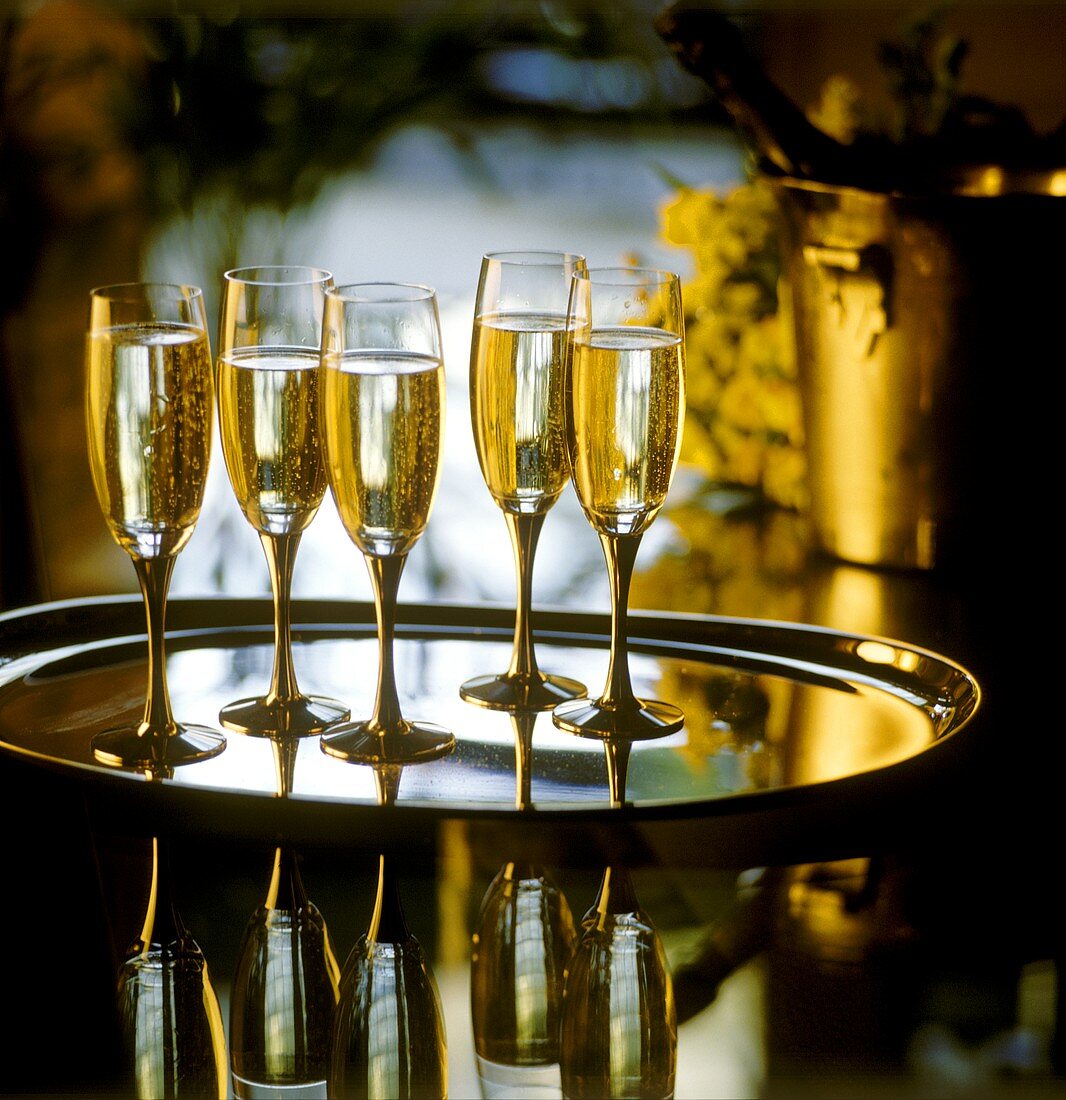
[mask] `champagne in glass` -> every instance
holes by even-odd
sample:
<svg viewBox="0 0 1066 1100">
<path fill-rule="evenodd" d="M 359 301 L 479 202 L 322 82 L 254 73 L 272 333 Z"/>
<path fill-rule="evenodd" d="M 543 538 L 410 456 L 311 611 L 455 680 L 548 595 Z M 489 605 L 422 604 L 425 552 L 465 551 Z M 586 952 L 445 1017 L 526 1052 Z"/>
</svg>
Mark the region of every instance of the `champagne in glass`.
<svg viewBox="0 0 1066 1100">
<path fill-rule="evenodd" d="M 612 603 L 611 655 L 607 683 L 599 700 L 575 699 L 556 705 L 552 719 L 559 728 L 581 735 L 628 742 L 665 735 L 681 728 L 684 714 L 672 704 L 636 698 L 631 685 L 627 645 L 627 603 L 633 567 L 640 539 L 665 502 L 679 455 L 685 406 L 684 337 L 679 278 L 670 272 L 627 268 L 578 272 L 573 275 L 568 317 L 567 441 L 576 493 L 587 519 L 599 535 L 610 574 Z"/>
<path fill-rule="evenodd" d="M 174 722 L 165 673 L 165 602 L 176 557 L 191 537 L 202 503 L 210 455 L 213 396 L 211 361 L 201 290 L 190 286 L 144 283 L 98 288 L 91 293 L 87 353 L 86 416 L 90 466 L 97 497 L 113 538 L 132 558 L 145 602 L 149 650 L 146 704 L 140 724 L 99 733 L 92 741 L 94 756 L 103 763 L 141 768 L 168 767 L 210 757 L 225 748 L 224 736 L 213 730 Z"/>
<path fill-rule="evenodd" d="M 572 272 L 585 269 L 584 258 L 573 254 L 546 252 L 489 253 L 483 258 L 477 295 L 471 352 L 470 385 L 471 417 L 478 456 L 485 483 L 507 522 L 515 559 L 517 586 L 516 618 L 511 661 L 506 672 L 476 677 L 461 685 L 460 695 L 469 702 L 496 709 L 549 709 L 559 702 L 586 694 L 583 683 L 540 671 L 536 660 L 531 621 L 532 578 L 535 550 L 546 514 L 556 502 L 570 476 L 564 421 L 564 355 L 566 343 L 568 293 Z"/>
<path fill-rule="evenodd" d="M 331 274 L 318 268 L 270 266 L 241 268 L 227 272 L 224 278 L 218 361 L 218 409 L 223 451 L 232 488 L 245 517 L 259 534 L 267 559 L 273 592 L 275 629 L 274 664 L 270 686 L 265 696 L 232 702 L 221 711 L 220 720 L 229 729 L 253 735 L 298 737 L 314 734 L 350 716 L 348 708 L 334 699 L 304 695 L 299 689 L 292 657 L 290 599 L 291 582 L 299 540 L 319 509 L 327 485 L 318 424 L 318 386 L 321 322 L 326 289 L 332 284 Z"/>
<path fill-rule="evenodd" d="M 420 537 L 428 521 L 438 481 L 443 435 L 445 386 L 436 293 L 424 286 L 378 283 L 335 288 L 328 291 L 322 339 L 321 417 L 330 488 L 345 528 L 367 563 L 374 591 L 379 641 L 379 670 L 375 710 L 370 720 L 342 725 L 324 735 L 320 744 L 326 753 L 351 761 L 379 765 L 431 760 L 453 750 L 453 733 L 429 722 L 408 722 L 402 715 L 395 682 L 393 644 L 398 584 L 409 552 Z"/>
</svg>

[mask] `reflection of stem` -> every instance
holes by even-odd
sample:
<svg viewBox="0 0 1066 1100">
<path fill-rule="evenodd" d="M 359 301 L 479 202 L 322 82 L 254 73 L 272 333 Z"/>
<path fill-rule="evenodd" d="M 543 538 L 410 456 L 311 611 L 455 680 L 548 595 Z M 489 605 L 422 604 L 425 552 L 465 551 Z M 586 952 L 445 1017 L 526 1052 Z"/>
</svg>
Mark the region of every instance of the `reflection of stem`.
<svg viewBox="0 0 1066 1100">
<path fill-rule="evenodd" d="M 148 639 L 148 689 L 143 719 L 137 732 L 138 738 L 153 740 L 162 751 L 167 738 L 177 733 L 178 728 L 173 719 L 166 676 L 165 639 L 165 610 L 167 594 L 175 560 L 174 555 L 160 558 L 132 558 L 144 600 Z"/>
<path fill-rule="evenodd" d="M 172 942 L 180 942 L 185 933 L 184 926 L 175 906 L 172 882 L 170 845 L 163 837 L 152 836 L 152 847 L 150 891 L 139 942 L 141 956 L 146 959 L 154 942 L 166 946 Z"/>
<path fill-rule="evenodd" d="M 512 656 L 507 675 L 512 678 L 519 677 L 526 681 L 538 678 L 539 672 L 535 656 L 531 616 L 532 594 L 532 580 L 535 551 L 545 516 L 543 512 L 535 514 L 517 514 L 508 511 L 504 513 L 512 543 L 516 570 L 517 601 Z"/>
<path fill-rule="evenodd" d="M 604 741 L 604 745 L 611 804 L 612 807 L 622 807 L 625 803 L 627 776 L 632 744 L 629 740 L 619 740 L 611 738 Z"/>
<path fill-rule="evenodd" d="M 404 725 L 397 693 L 393 657 L 393 645 L 398 585 L 406 560 L 406 554 L 384 556 L 366 555 L 373 588 L 379 640 L 379 665 L 377 691 L 374 713 L 368 724 L 371 731 L 379 735 L 404 732 Z"/>
<path fill-rule="evenodd" d="M 611 590 L 612 612 L 612 631 L 610 661 L 606 687 L 600 702 L 603 707 L 614 708 L 628 704 L 633 700 L 633 695 L 628 664 L 628 645 L 627 632 L 629 591 L 635 559 L 641 538 L 641 534 L 621 536 L 599 534 L 608 567 Z"/>
<path fill-rule="evenodd" d="M 298 748 L 298 743 L 294 738 L 273 737 L 271 742 L 275 759 L 276 789 L 276 797 L 286 797 L 291 793 L 293 788 L 295 765 Z"/>
<path fill-rule="evenodd" d="M 398 792 L 403 765 L 378 765 L 373 768 L 378 806 L 387 806 L 395 804 L 398 797 Z"/>
<path fill-rule="evenodd" d="M 291 650 L 291 618 L 290 595 L 293 570 L 301 533 L 278 536 L 262 533 L 260 537 L 267 560 L 273 593 L 275 641 L 273 670 L 270 689 L 265 701 L 270 704 L 291 702 L 299 697 Z"/>
<path fill-rule="evenodd" d="M 516 809 L 522 810 L 531 806 L 532 750 L 532 737 L 537 717 L 536 711 L 519 710 L 510 715 L 515 737 L 516 787 Z"/>
<path fill-rule="evenodd" d="M 403 910 L 396 877 L 387 866 L 385 854 L 380 854 L 379 859 L 379 870 L 377 890 L 374 908 L 366 934 L 367 940 L 371 942 L 394 943 L 401 943 L 410 937 Z"/>
</svg>

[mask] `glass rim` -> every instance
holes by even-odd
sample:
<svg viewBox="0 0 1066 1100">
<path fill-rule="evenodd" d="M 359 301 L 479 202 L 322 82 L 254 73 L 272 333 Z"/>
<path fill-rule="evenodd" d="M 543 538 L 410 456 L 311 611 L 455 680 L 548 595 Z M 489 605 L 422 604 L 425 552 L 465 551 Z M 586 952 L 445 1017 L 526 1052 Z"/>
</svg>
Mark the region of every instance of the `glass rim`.
<svg viewBox="0 0 1066 1100">
<path fill-rule="evenodd" d="M 345 284 L 328 288 L 326 293 L 329 298 L 350 304 L 380 305 L 417 303 L 423 301 L 432 301 L 436 299 L 436 289 L 426 284 L 382 281 L 371 281 Z"/>
<path fill-rule="evenodd" d="M 617 266 L 591 268 L 575 271 L 571 279 L 584 281 L 604 286 L 633 287 L 644 286 L 665 286 L 680 282 L 680 274 L 665 269 L 638 267 L 624 267 Z"/>
<path fill-rule="evenodd" d="M 482 261 L 491 261 L 497 263 L 528 267 L 557 267 L 560 262 L 565 265 L 570 263 L 579 264 L 587 263 L 586 257 L 582 254 L 565 250 L 534 249 L 530 250 L 507 250 L 487 252 L 483 254 Z"/>
<path fill-rule="evenodd" d="M 90 298 L 97 298 L 115 302 L 145 302 L 152 293 L 171 292 L 171 298 L 175 301 L 185 301 L 204 298 L 204 291 L 198 286 L 193 284 L 147 281 L 133 281 L 121 283 L 108 284 L 92 288 L 90 292 Z"/>
<path fill-rule="evenodd" d="M 283 287 L 290 286 L 309 286 L 330 283 L 333 279 L 332 271 L 311 265 L 287 264 L 241 266 L 228 270 L 223 275 L 224 281 L 257 286 Z M 284 277 L 282 273 L 297 273 L 305 273 L 304 278 Z"/>
</svg>

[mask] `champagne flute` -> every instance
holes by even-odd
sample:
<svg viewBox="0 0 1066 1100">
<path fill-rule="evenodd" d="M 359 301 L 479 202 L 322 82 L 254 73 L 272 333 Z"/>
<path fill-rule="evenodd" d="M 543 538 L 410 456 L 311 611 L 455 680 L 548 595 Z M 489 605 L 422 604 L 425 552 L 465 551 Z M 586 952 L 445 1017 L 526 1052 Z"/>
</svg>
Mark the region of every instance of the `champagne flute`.
<svg viewBox="0 0 1066 1100">
<path fill-rule="evenodd" d="M 538 670 L 531 623 L 532 576 L 535 551 L 545 516 L 562 492 L 570 473 L 565 440 L 563 375 L 568 293 L 573 272 L 586 269 L 583 256 L 562 252 L 489 252 L 482 260 L 475 310 L 470 372 L 471 417 L 478 456 L 485 482 L 506 520 L 515 558 L 517 589 L 516 615 L 511 661 L 506 673 L 476 677 L 462 684 L 459 692 L 466 701 L 496 709 L 551 709 L 557 702 L 586 695 L 584 684 Z"/>
<path fill-rule="evenodd" d="M 89 458 L 95 491 L 112 536 L 132 558 L 145 603 L 148 641 L 148 681 L 145 707 L 140 724 L 105 731 L 92 739 L 93 754 L 101 763 L 133 767 L 171 766 L 207 758 L 225 749 L 224 735 L 204 727 L 178 724 L 173 718 L 166 677 L 164 606 L 176 557 L 190 539 L 201 509 L 210 455 L 213 390 L 210 350 L 201 291 L 198 287 L 153 283 L 136 283 L 97 288 L 91 292 L 87 354 L 86 411 Z"/>
<path fill-rule="evenodd" d="M 275 849 L 272 873 L 264 899 L 248 921 L 235 966 L 230 997 L 229 1031 L 232 1081 L 234 1096 L 302 1100 L 326 1096 L 333 1023 L 339 988 L 340 971 L 329 930 L 320 911 L 309 898 L 302 879 L 298 854 L 290 844 L 281 844 Z M 291 796 L 299 740 L 281 735 L 270 740 L 276 764 L 277 798 Z"/>
<path fill-rule="evenodd" d="M 202 949 L 186 927 L 177 906 L 172 880 L 169 842 L 163 837 L 153 837 L 151 886 L 141 932 L 126 953 L 118 971 L 117 996 L 120 1024 L 131 1076 L 130 1093 L 139 1098 L 168 1097 L 217 1097 L 223 1100 L 228 1096 L 225 1031 L 220 1006 Z"/>
<path fill-rule="evenodd" d="M 336 1098 L 375 1097 L 409 1100 L 447 1097 L 448 1083 L 447 1036 L 438 987 L 426 951 L 407 926 L 392 858 L 380 855 L 377 894 L 368 927 L 353 946 L 344 964 L 334 1025 L 328 1095 Z"/>
<path fill-rule="evenodd" d="M 231 1067 L 235 1097 L 285 1097 L 303 1100 L 326 1095 L 334 1017 L 339 994 L 340 969 L 324 917 L 308 896 L 302 880 L 297 853 L 287 844 L 275 849 L 273 869 L 266 896 L 246 926 L 234 973 L 229 1014 Z"/>
<path fill-rule="evenodd" d="M 559 1035 L 562 1095 L 567 1098 L 598 1097 L 673 1097 L 675 1087 L 677 1055 L 677 1018 L 671 977 L 661 937 L 639 902 L 630 873 L 622 866 L 606 867 L 594 902 L 581 921 L 581 931 L 565 977 Z"/>
<path fill-rule="evenodd" d="M 317 396 L 322 315 L 326 289 L 333 284 L 329 271 L 296 265 L 235 268 L 224 275 L 218 355 L 218 399 L 220 431 L 225 461 L 233 491 L 247 520 L 258 532 L 267 559 L 273 595 L 275 640 L 273 670 L 269 688 L 265 696 L 238 700 L 221 709 L 220 722 L 229 729 L 252 735 L 300 737 L 315 734 L 350 716 L 347 706 L 333 699 L 300 693 L 291 650 L 291 581 L 301 535 L 315 517 L 325 492 L 326 476 L 319 439 Z"/>
<path fill-rule="evenodd" d="M 546 1096 L 559 1091 L 559 1024 L 563 987 L 577 938 L 573 918 L 565 896 L 545 867 L 524 862 L 509 861 L 500 869 L 483 897 L 473 938 L 470 974 L 472 1023 L 478 1073 L 483 1096 Z"/>
<path fill-rule="evenodd" d="M 606 687 L 598 700 L 576 699 L 559 703 L 553 710 L 553 723 L 571 733 L 603 739 L 629 741 L 658 737 L 681 729 L 685 719 L 680 709 L 668 703 L 635 697 L 628 667 L 627 610 L 630 582 L 640 539 L 664 503 L 678 460 L 685 406 L 684 337 L 680 284 L 677 274 L 647 269 L 620 268 L 575 272 L 572 279 L 567 326 L 567 438 L 574 488 L 587 519 L 599 535 L 610 576 L 612 607 L 611 651 Z"/>
<path fill-rule="evenodd" d="M 323 735 L 320 746 L 327 753 L 349 761 L 378 765 L 410 763 L 435 759 L 454 749 L 454 734 L 436 724 L 406 721 L 401 712 L 394 674 L 393 643 L 398 585 L 408 554 L 426 527 L 437 487 L 443 435 L 445 381 L 436 293 L 429 287 L 408 284 L 368 283 L 329 289 L 327 293 L 322 340 L 321 416 L 330 488 L 346 531 L 364 556 L 373 586 L 379 641 L 379 668 L 375 709 L 369 720 L 344 724 Z"/>
</svg>

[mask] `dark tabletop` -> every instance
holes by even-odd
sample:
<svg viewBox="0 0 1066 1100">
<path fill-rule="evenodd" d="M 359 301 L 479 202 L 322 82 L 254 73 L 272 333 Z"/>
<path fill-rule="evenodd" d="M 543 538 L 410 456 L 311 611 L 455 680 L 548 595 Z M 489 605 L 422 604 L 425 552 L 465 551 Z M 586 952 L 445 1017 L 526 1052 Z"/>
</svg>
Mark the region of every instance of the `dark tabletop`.
<svg viewBox="0 0 1066 1100">
<path fill-rule="evenodd" d="M 552 873 L 577 919 L 592 905 L 606 867 L 625 869 L 667 952 L 680 1022 L 676 1095 L 853 1095 L 858 1087 L 895 1095 L 1057 1091 L 1061 1069 L 1058 992 L 1063 925 L 1053 841 L 1057 679 L 1042 625 L 1051 597 L 1019 551 L 976 545 L 973 563 L 949 573 L 875 570 L 828 560 L 810 551 L 800 521 L 776 513 L 730 518 L 693 509 L 674 516 L 685 545 L 639 565 L 632 603 L 655 611 L 634 616 L 636 680 L 693 711 L 690 733 L 634 753 L 627 806 L 610 806 L 600 744 L 567 745 L 542 715 L 532 721 L 532 781 L 522 802 L 510 715 L 472 709 L 452 694 L 453 680 L 508 655 L 509 608 L 404 607 L 398 675 L 427 678 L 463 746 L 452 759 L 404 774 L 395 806 L 377 807 L 373 783 L 301 744 L 289 805 L 276 795 L 270 742 L 246 737 L 201 772 L 159 782 L 105 772 L 69 746 L 118 711 L 135 712 L 144 669 L 136 600 L 87 601 L 15 613 L 1 623 L 8 661 L 47 650 L 42 666 L 0 681 L 4 820 L 9 852 L 4 928 L 18 988 L 38 1010 L 28 1014 L 6 1076 L 12 1092 L 117 1088 L 122 1078 L 111 996 L 117 964 L 141 928 L 150 878 L 152 835 L 168 839 L 181 914 L 205 954 L 225 1012 L 243 928 L 265 893 L 276 844 L 295 845 L 307 890 L 325 917 L 342 961 L 370 919 L 380 853 L 395 867 L 408 921 L 436 971 L 448 1033 L 452 1095 L 477 1094 L 468 987 L 471 937 L 488 884 L 509 863 L 530 859 Z M 203 720 L 232 687 L 269 677 L 269 607 L 261 601 L 175 601 L 168 621 L 176 700 Z M 376 656 L 369 608 L 304 605 L 296 658 L 321 671 L 322 689 L 351 692 L 354 709 L 370 705 Z M 537 645 L 598 685 L 605 658 L 603 616 L 541 611 Z M 56 695 L 79 702 L 84 720 L 77 735 L 39 720 Z M 71 1053 L 60 1065 L 49 1055 L 58 1032 Z M 229 752 L 242 762 L 237 778 L 220 770 Z M 936 689 L 954 709 L 943 725 Z"/>
</svg>

